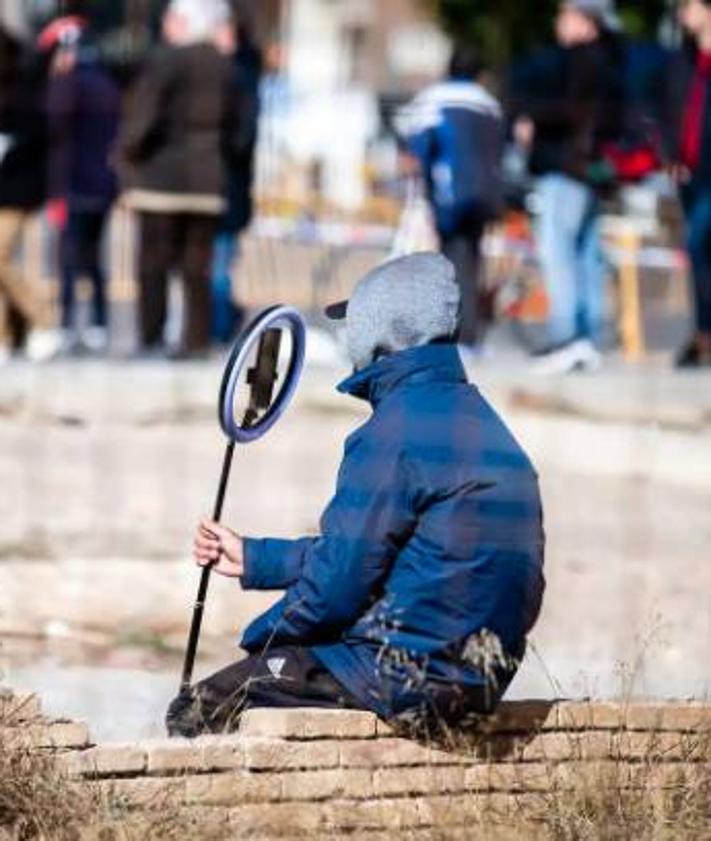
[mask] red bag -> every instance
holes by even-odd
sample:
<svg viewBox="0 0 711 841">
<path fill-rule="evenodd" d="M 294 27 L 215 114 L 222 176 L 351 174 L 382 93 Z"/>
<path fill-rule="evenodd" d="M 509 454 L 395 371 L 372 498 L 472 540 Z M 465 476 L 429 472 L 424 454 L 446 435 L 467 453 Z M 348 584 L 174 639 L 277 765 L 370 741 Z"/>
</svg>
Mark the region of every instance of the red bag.
<svg viewBox="0 0 711 841">
<path fill-rule="evenodd" d="M 603 145 L 602 150 L 602 155 L 605 161 L 614 172 L 617 180 L 621 182 L 635 183 L 660 170 L 662 166 L 661 156 L 653 143 L 645 142 L 639 144 L 620 142 L 610 142 Z"/>
</svg>

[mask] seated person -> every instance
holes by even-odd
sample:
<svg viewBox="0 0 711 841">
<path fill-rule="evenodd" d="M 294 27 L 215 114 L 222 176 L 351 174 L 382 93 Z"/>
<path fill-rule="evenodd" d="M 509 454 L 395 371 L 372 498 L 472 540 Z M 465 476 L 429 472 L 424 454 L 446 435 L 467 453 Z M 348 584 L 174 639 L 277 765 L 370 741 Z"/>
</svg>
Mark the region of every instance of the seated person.
<svg viewBox="0 0 711 841">
<path fill-rule="evenodd" d="M 243 538 L 218 523 L 202 521 L 195 537 L 194 560 L 222 575 L 239 579 L 244 590 L 286 590 L 282 598 L 247 628 L 240 643 L 248 656 L 201 682 L 174 700 L 166 717 L 169 734 L 187 736 L 236 729 L 241 711 L 251 707 L 340 707 L 370 710 L 385 720 L 436 720 L 454 727 L 468 717 L 492 712 L 515 674 L 526 648 L 526 637 L 539 614 L 544 587 L 542 510 L 536 473 L 524 451 L 479 391 L 468 383 L 456 346 L 461 303 L 453 265 L 441 255 L 422 253 L 390 261 L 362 278 L 349 302 L 328 308 L 330 317 L 345 317 L 347 341 L 355 372 L 338 390 L 371 403 L 372 417 L 347 439 L 334 497 L 323 516 L 320 537 L 292 540 Z"/>
</svg>

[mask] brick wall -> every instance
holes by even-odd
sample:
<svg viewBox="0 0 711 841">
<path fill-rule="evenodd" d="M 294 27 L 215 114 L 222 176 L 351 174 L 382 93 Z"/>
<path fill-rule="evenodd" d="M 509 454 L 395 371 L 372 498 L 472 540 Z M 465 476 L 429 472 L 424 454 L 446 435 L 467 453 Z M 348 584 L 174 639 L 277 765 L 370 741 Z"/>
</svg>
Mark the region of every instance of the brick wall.
<svg viewBox="0 0 711 841">
<path fill-rule="evenodd" d="M 244 715 L 239 732 L 233 735 L 94 746 L 85 724 L 44 718 L 35 696 L 0 692 L 0 744 L 52 751 L 69 778 L 97 788 L 127 812 L 168 807 L 190 810 L 202 826 L 223 829 L 225 836 L 333 835 L 407 830 L 427 836 L 433 826 L 450 837 L 467 837 L 476 821 L 494 825 L 536 825 L 552 794 L 607 785 L 630 790 L 643 787 L 662 796 L 683 780 L 710 780 L 711 703 L 647 704 L 515 702 L 502 705 L 499 713 L 477 732 L 448 745 L 423 744 L 401 737 L 369 713 L 307 710 L 251 710 Z"/>
</svg>

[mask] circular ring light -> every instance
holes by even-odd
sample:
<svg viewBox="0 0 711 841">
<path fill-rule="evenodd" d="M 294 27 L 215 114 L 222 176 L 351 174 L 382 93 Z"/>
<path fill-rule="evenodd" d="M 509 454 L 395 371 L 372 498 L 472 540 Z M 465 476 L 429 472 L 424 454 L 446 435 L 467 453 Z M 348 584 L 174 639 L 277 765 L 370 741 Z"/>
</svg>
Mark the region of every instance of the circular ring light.
<svg viewBox="0 0 711 841">
<path fill-rule="evenodd" d="M 222 381 L 219 400 L 219 418 L 221 426 L 228 438 L 239 443 L 249 443 L 257 440 L 269 431 L 285 411 L 294 395 L 303 370 L 305 356 L 306 326 L 300 313 L 293 307 L 278 305 L 263 311 L 238 338 L 228 360 Z M 286 375 L 277 396 L 261 418 L 252 425 L 246 425 L 234 416 L 235 396 L 242 372 L 264 333 L 272 329 L 288 329 L 291 335 L 291 355 Z"/>
</svg>

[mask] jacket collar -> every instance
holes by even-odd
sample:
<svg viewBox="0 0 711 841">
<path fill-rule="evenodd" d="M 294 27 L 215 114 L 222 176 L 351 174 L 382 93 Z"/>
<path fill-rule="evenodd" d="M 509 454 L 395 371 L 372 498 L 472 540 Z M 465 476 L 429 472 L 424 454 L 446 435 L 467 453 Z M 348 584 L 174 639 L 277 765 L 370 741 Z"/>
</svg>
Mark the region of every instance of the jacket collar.
<svg viewBox="0 0 711 841">
<path fill-rule="evenodd" d="M 410 383 L 447 382 L 455 383 L 468 381 L 455 344 L 450 343 L 425 345 L 398 352 L 383 358 L 355 373 L 337 386 L 339 392 L 366 400 L 375 406 L 389 393 L 406 381 Z"/>
</svg>

